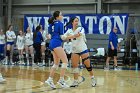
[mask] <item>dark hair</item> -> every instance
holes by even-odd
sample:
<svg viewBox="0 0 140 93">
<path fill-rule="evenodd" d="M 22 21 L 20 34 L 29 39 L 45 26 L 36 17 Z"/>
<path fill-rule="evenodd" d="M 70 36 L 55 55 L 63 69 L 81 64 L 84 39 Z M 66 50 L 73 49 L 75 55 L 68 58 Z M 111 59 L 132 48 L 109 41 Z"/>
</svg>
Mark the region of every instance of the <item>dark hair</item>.
<svg viewBox="0 0 140 93">
<path fill-rule="evenodd" d="M 56 17 L 59 17 L 60 13 L 60 11 L 55 11 L 53 14 L 54 19 L 56 19 Z"/>
<path fill-rule="evenodd" d="M 37 31 L 38 33 L 41 28 L 41 25 L 38 25 L 36 28 L 36 29 L 33 34 L 33 39 L 34 41 L 37 35 Z"/>
<path fill-rule="evenodd" d="M 41 29 L 41 25 L 40 25 L 36 27 L 36 31 L 39 31 Z"/>
<path fill-rule="evenodd" d="M 8 27 L 8 31 L 9 30 L 12 25 L 9 25 Z"/>
<path fill-rule="evenodd" d="M 55 19 L 53 18 L 55 17 L 51 17 L 48 19 L 48 23 L 51 24 L 53 23 Z"/>
<path fill-rule="evenodd" d="M 29 26 L 28 26 L 25 31 L 25 33 L 26 35 L 28 31 L 27 30 Z"/>
<path fill-rule="evenodd" d="M 48 19 L 48 23 L 51 24 L 53 23 L 57 16 L 58 18 L 60 14 L 60 11 L 56 11 L 52 14 L 54 15 Z"/>
<path fill-rule="evenodd" d="M 63 27 L 65 27 L 71 24 L 71 26 L 73 22 L 76 18 L 79 19 L 76 17 L 72 17 L 68 23 L 65 23 L 67 24 Z"/>
</svg>

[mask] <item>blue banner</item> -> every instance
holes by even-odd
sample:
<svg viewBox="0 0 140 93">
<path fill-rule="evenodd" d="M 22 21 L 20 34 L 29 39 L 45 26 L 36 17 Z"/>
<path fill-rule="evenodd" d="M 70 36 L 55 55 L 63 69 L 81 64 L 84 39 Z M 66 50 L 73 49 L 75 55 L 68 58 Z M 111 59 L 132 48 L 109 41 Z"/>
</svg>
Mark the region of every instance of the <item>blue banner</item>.
<svg viewBox="0 0 140 93">
<path fill-rule="evenodd" d="M 117 27 L 118 29 L 117 35 L 118 34 L 125 34 L 127 29 L 128 20 L 128 16 L 130 15 L 126 14 L 66 14 L 65 16 L 64 14 L 63 21 L 63 22 L 65 26 L 68 21 L 69 23 L 70 18 L 75 17 L 75 16 L 79 18 L 79 25 L 80 25 L 85 28 L 85 33 L 88 34 L 108 34 L 112 31 L 113 27 Z M 25 32 L 28 26 L 29 26 L 31 31 L 34 31 L 35 29 L 38 25 L 42 25 L 44 30 L 47 31 L 48 27 L 48 20 L 51 15 L 38 15 L 32 14 L 28 14 L 24 16 L 24 30 Z M 67 27 L 66 29 L 65 27 L 65 31 L 69 28 L 71 27 Z"/>
</svg>

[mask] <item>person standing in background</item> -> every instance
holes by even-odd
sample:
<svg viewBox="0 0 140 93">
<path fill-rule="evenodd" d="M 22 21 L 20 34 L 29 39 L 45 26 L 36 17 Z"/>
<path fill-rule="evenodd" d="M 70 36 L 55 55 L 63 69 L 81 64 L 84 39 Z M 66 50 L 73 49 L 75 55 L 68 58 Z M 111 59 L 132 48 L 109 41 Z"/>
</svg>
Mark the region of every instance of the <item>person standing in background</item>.
<svg viewBox="0 0 140 93">
<path fill-rule="evenodd" d="M 34 54 L 33 41 L 33 33 L 31 32 L 29 26 L 26 31 L 27 31 L 25 35 L 25 49 L 26 53 L 27 65 L 29 65 L 29 53 L 31 55 L 32 61 L 32 65 L 34 65 Z"/>
<path fill-rule="evenodd" d="M 43 37 L 41 33 L 42 29 L 41 25 L 40 25 L 36 27 L 36 30 L 33 35 L 33 44 L 35 51 L 35 59 L 34 60 L 36 64 L 41 63 L 41 44 L 43 41 Z"/>
<path fill-rule="evenodd" d="M 109 62 L 112 57 L 114 58 L 114 70 L 121 70 L 118 68 L 117 61 L 117 50 L 120 50 L 120 47 L 118 43 L 118 37 L 116 33 L 117 33 L 117 27 L 115 27 L 114 26 L 113 31 L 110 32 L 109 37 L 108 51 L 108 56 L 106 61 L 106 65 L 104 69 L 105 70 L 109 70 Z"/>
<path fill-rule="evenodd" d="M 19 33 L 18 37 L 17 35 L 17 40 L 16 44 L 19 54 L 19 64 L 20 64 L 24 65 L 23 58 L 24 58 L 23 53 L 25 41 L 25 39 L 23 31 L 20 30 Z"/>
<path fill-rule="evenodd" d="M 5 58 L 5 34 L 3 33 L 3 29 L 0 29 L 0 62 L 2 62 L 2 64 Z"/>
<path fill-rule="evenodd" d="M 6 35 L 7 41 L 6 46 L 7 44 L 6 53 L 6 60 L 7 64 L 12 63 L 10 64 L 14 64 L 13 61 L 13 55 L 14 45 L 14 41 L 16 38 L 15 32 L 13 30 L 13 26 L 11 25 L 8 26 L 8 31 L 6 31 Z"/>
</svg>

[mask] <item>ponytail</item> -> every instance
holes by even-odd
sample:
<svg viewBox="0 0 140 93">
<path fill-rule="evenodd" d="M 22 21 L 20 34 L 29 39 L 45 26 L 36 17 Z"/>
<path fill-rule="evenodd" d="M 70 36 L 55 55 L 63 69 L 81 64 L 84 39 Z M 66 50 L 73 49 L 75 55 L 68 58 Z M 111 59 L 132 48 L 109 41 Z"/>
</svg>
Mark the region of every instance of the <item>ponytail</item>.
<svg viewBox="0 0 140 93">
<path fill-rule="evenodd" d="M 61 12 L 60 11 L 56 11 L 52 14 L 54 15 L 48 19 L 48 23 L 51 24 L 55 23 L 54 22 L 54 19 L 55 21 L 57 16 L 58 18 Z"/>
<path fill-rule="evenodd" d="M 53 24 L 55 19 L 54 17 L 50 17 L 48 20 L 48 22 L 49 24 Z"/>
</svg>

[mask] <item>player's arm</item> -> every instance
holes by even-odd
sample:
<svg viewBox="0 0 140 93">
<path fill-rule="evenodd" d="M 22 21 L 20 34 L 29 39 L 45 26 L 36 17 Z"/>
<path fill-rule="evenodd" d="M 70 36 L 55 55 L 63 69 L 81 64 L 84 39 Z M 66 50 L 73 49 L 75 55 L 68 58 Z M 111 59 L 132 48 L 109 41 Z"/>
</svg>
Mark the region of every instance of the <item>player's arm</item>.
<svg viewBox="0 0 140 93">
<path fill-rule="evenodd" d="M 111 49 L 114 50 L 114 47 L 112 41 L 113 41 L 113 37 L 110 33 L 109 38 L 109 42 L 111 46 Z"/>
<path fill-rule="evenodd" d="M 6 34 L 7 39 L 11 40 L 12 38 L 12 37 L 7 31 Z"/>
<path fill-rule="evenodd" d="M 14 32 L 13 33 L 12 38 L 15 39 L 16 39 L 16 36 Z"/>
</svg>

